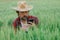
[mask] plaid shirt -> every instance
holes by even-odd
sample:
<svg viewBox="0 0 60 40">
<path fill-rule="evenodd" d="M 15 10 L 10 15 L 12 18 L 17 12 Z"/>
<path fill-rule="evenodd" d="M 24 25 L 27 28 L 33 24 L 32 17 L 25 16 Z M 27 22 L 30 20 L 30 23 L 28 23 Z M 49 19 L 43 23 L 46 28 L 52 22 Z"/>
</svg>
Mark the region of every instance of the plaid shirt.
<svg viewBox="0 0 60 40">
<path fill-rule="evenodd" d="M 21 26 L 21 22 L 19 16 L 17 19 L 16 17 L 16 21 L 15 19 L 13 23 L 14 28 L 18 28 L 16 27 Z M 38 22 L 38 18 L 33 16 L 28 16 L 27 20 L 27 24 L 31 18 L 37 26 Z"/>
</svg>

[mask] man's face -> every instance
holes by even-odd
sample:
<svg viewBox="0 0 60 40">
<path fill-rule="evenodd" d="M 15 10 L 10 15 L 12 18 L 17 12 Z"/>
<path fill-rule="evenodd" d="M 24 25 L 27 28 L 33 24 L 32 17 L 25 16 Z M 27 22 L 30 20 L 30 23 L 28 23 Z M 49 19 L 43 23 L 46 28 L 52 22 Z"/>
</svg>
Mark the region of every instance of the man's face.
<svg viewBox="0 0 60 40">
<path fill-rule="evenodd" d="M 28 16 L 29 11 L 22 11 L 20 12 L 19 13 L 19 17 L 24 19 L 25 18 Z"/>
</svg>

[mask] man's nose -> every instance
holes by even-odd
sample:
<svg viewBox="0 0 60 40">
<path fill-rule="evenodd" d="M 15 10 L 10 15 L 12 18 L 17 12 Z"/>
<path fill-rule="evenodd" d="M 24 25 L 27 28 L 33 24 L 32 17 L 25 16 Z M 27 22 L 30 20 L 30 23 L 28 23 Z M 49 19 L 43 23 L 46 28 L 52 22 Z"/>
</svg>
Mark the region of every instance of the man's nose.
<svg viewBox="0 0 60 40">
<path fill-rule="evenodd" d="M 24 14 L 24 16 L 27 16 L 27 14 Z"/>
</svg>

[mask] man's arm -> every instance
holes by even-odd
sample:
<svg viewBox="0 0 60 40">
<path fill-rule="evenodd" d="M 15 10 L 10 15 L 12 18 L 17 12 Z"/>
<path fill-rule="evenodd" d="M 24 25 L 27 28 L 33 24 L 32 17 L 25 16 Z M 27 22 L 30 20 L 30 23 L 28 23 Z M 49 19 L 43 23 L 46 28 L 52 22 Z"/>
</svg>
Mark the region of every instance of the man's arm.
<svg viewBox="0 0 60 40">
<path fill-rule="evenodd" d="M 30 16 L 28 17 L 30 21 L 31 20 L 29 24 L 34 23 L 35 25 L 39 25 L 38 24 L 39 21 L 37 17 L 33 16 Z"/>
<path fill-rule="evenodd" d="M 39 21 L 37 17 L 36 16 L 35 18 L 34 21 L 35 19 L 35 23 L 37 26 Z"/>
<path fill-rule="evenodd" d="M 15 33 L 16 33 L 17 29 L 16 26 L 17 28 L 16 19 L 13 23 L 13 25 Z"/>
</svg>

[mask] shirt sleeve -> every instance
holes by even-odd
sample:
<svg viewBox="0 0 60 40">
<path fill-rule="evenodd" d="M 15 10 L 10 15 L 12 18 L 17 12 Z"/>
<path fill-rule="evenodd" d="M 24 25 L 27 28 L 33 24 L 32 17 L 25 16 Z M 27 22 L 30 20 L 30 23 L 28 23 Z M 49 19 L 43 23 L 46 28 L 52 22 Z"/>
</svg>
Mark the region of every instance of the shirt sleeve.
<svg viewBox="0 0 60 40">
<path fill-rule="evenodd" d="M 14 28 L 16 28 L 17 27 L 16 20 L 14 20 L 13 23 Z"/>
</svg>

